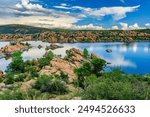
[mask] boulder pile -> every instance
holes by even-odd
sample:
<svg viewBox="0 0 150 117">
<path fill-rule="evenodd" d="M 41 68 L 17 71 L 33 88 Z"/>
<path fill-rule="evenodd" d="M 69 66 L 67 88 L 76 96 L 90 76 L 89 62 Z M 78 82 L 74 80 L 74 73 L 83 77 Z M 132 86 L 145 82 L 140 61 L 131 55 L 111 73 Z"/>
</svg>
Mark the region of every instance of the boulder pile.
<svg viewBox="0 0 150 117">
<path fill-rule="evenodd" d="M 50 75 L 55 74 L 60 75 L 61 71 L 65 73 L 67 76 L 68 74 L 69 80 L 71 83 L 76 77 L 75 72 L 74 74 L 74 69 L 79 67 L 81 66 L 83 61 L 87 61 L 86 60 L 83 56 L 83 52 L 82 51 L 78 49 L 73 48 L 71 49 L 66 51 L 67 56 L 66 54 L 66 56 L 67 60 L 65 60 L 61 58 L 56 58 L 51 61 L 51 66 L 47 66 L 43 67 L 41 71 L 39 72 L 41 76 L 42 75 Z"/>
</svg>

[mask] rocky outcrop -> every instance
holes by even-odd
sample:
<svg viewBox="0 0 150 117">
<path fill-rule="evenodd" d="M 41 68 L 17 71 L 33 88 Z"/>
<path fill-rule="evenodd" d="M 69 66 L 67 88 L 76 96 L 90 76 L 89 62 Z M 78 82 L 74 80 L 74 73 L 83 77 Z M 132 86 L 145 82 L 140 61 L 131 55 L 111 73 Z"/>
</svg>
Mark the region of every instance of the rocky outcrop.
<svg viewBox="0 0 150 117">
<path fill-rule="evenodd" d="M 68 30 L 62 31 L 56 30 L 58 31 L 52 30 L 40 33 L 32 34 L 0 34 L 0 41 L 13 41 L 20 40 L 18 41 L 27 40 L 35 40 L 40 39 L 38 40 L 46 41 L 52 43 L 68 43 L 85 42 L 121 42 L 131 42 L 139 40 L 150 40 L 150 30 L 148 29 L 146 30 L 122 30 L 118 31 L 112 30 L 94 31 L 84 31 L 80 30 L 74 31 Z"/>
<path fill-rule="evenodd" d="M 76 67 L 80 67 L 83 62 L 87 60 L 83 57 L 83 51 L 80 50 L 75 48 L 73 48 L 71 49 L 66 51 L 67 56 L 66 57 L 68 58 L 68 62 L 69 61 L 75 65 Z"/>
<path fill-rule="evenodd" d="M 15 43 L 17 44 L 7 45 L 6 46 L 1 48 L 0 51 L 2 53 L 10 53 L 18 51 L 20 51 L 24 48 L 28 46 L 27 45 L 22 43 Z"/>
<path fill-rule="evenodd" d="M 51 66 L 47 66 L 43 67 L 41 71 L 38 73 L 41 75 L 50 75 L 55 74 L 60 75 L 60 73 L 61 71 L 68 75 L 70 83 L 71 82 L 76 78 L 75 72 L 74 74 L 74 69 L 81 66 L 83 64 L 81 63 L 87 60 L 83 57 L 83 53 L 82 51 L 78 49 L 73 48 L 71 49 L 66 51 L 67 56 L 66 54 L 66 56 L 67 60 L 61 59 L 63 58 L 56 58 L 51 61 Z"/>
<path fill-rule="evenodd" d="M 4 78 L 5 76 L 3 72 L 3 71 L 0 70 L 0 78 Z"/>
<path fill-rule="evenodd" d="M 75 65 L 68 61 L 64 60 L 60 58 L 57 58 L 51 61 L 51 63 L 52 67 L 48 66 L 46 66 L 40 71 L 40 75 L 50 75 L 55 74 L 60 75 L 60 73 L 61 71 L 68 75 L 70 83 L 71 82 L 72 82 L 75 78 L 76 77 L 74 71 Z"/>
<path fill-rule="evenodd" d="M 94 53 L 91 54 L 91 59 L 94 58 L 101 58 L 98 56 Z"/>
<path fill-rule="evenodd" d="M 28 92 L 31 88 L 35 86 L 36 80 L 33 79 L 26 82 L 23 82 L 20 89 L 22 90 L 20 91 Z"/>
</svg>

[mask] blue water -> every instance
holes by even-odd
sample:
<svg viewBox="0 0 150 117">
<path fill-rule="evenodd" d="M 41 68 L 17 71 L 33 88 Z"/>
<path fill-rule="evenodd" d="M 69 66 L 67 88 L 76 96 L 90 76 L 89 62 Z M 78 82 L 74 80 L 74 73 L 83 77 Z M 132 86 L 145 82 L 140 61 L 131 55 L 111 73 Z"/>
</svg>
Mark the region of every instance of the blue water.
<svg viewBox="0 0 150 117">
<path fill-rule="evenodd" d="M 101 57 L 102 58 L 111 63 L 109 66 L 115 68 L 113 67 L 118 67 L 122 69 L 124 71 L 128 73 L 146 75 L 144 74 L 150 73 L 150 42 L 137 42 L 128 44 L 126 43 L 114 42 L 116 43 L 84 43 L 66 44 L 60 44 L 64 46 L 64 48 L 54 50 L 53 52 L 56 54 L 63 54 L 61 55 L 65 56 L 65 51 L 73 47 L 78 48 L 82 50 L 85 48 L 87 48 L 90 54 L 91 53 L 95 53 Z M 22 54 L 24 60 L 30 60 L 35 58 L 39 58 L 43 56 L 46 51 L 45 52 L 45 47 L 51 44 L 39 41 L 32 41 L 34 42 L 29 42 L 32 46 L 32 48 L 28 51 L 24 52 L 23 55 Z M 0 59 L 0 69 L 4 71 L 5 71 L 8 65 L 11 61 L 11 59 L 7 60 L 3 59 Z M 5 42 L 0 42 L 0 47 L 2 47 L 6 45 L 7 44 L 9 44 Z M 39 44 L 43 46 L 43 48 L 42 49 L 38 49 L 37 47 Z M 111 49 L 112 51 L 111 53 L 107 53 L 106 50 L 107 49 Z"/>
<path fill-rule="evenodd" d="M 116 69 L 116 67 L 120 68 L 124 71 L 128 73 L 144 75 L 148 73 L 150 73 L 150 42 L 143 42 L 129 43 L 131 44 L 125 43 L 120 43 L 114 42 L 116 43 L 90 43 L 72 44 L 65 44 L 74 47 L 76 47 L 83 50 L 85 47 L 91 53 L 95 53 L 108 62 L 112 63 L 111 64 L 110 66 L 114 68 L 115 67 Z M 106 49 L 111 49 L 112 51 L 112 53 L 108 53 L 107 54 Z"/>
</svg>

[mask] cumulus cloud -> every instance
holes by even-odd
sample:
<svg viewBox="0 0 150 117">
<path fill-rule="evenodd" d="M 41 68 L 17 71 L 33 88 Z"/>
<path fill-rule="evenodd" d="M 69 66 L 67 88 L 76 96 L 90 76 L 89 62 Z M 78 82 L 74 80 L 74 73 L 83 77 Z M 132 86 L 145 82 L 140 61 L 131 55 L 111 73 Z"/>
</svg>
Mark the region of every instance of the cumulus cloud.
<svg viewBox="0 0 150 117">
<path fill-rule="evenodd" d="M 70 6 L 65 3 L 63 3 L 58 6 L 53 6 L 56 8 L 46 8 L 39 4 L 38 3 L 34 4 L 30 1 L 38 1 L 36 0 L 13 0 L 13 5 L 11 5 L 11 7 L 8 7 L 9 5 L 4 4 L 6 5 L 5 9 L 0 8 L 0 25 L 11 24 L 22 24 L 27 25 L 44 27 L 49 28 L 62 28 L 66 29 L 87 30 L 101 30 L 104 28 L 100 26 L 95 26 L 94 24 L 78 25 L 76 25 L 77 23 L 85 18 L 90 17 L 100 19 L 108 15 L 112 16 L 114 20 L 118 20 L 124 18 L 128 12 L 133 12 L 139 8 L 141 6 L 125 7 L 108 7 L 96 8 L 92 8 L 77 6 Z M 112 29 L 118 29 L 118 26 L 113 26 Z M 12 1 L 10 0 L 5 0 L 9 3 Z M 57 10 L 59 9 L 67 9 L 65 10 Z M 137 25 L 132 26 L 135 27 L 137 27 Z"/>
<path fill-rule="evenodd" d="M 140 29 L 140 26 L 136 23 L 134 24 L 130 26 L 129 25 L 129 29 L 133 30 L 136 29 Z"/>
<path fill-rule="evenodd" d="M 0 19 L 0 25 L 9 24 L 16 24 L 20 23 L 18 24 L 29 25 L 38 27 L 53 28 L 51 29 L 56 28 L 65 29 L 80 30 L 101 30 L 104 28 L 100 26 L 94 26 L 93 24 L 85 25 L 80 25 L 82 26 L 77 25 L 73 25 L 74 22 L 77 22 L 77 19 L 73 17 L 58 17 L 60 18 L 44 16 L 42 18 L 37 16 L 31 16 L 25 17 L 21 16 L 23 17 L 17 17 L 9 19 L 5 19 L 5 20 Z"/>
<path fill-rule="evenodd" d="M 122 66 L 127 67 L 125 66 L 136 68 L 136 64 L 129 60 L 125 59 L 126 58 L 122 55 L 114 54 L 111 59 L 107 59 L 106 57 L 106 61 L 109 61 L 111 63 L 110 66 Z"/>
<path fill-rule="evenodd" d="M 82 25 L 78 25 L 74 24 L 76 23 L 81 20 L 82 20 L 83 17 L 85 17 L 84 15 L 76 13 L 65 12 L 57 10 L 45 8 L 42 5 L 36 4 L 31 3 L 29 0 L 23 0 L 19 3 L 16 3 L 14 6 L 14 7 L 9 8 L 5 11 L 5 15 L 7 10 L 9 14 L 10 17 L 11 18 L 0 18 L 0 25 L 13 24 L 19 24 L 35 26 L 49 28 L 60 28 L 65 29 L 82 30 L 99 30 L 104 29 L 100 26 L 95 26 L 92 24 Z M 64 3 L 60 5 L 62 5 L 63 7 L 68 6 Z M 12 16 L 10 16 L 10 15 L 14 15 Z"/>
<path fill-rule="evenodd" d="M 126 23 L 120 23 L 121 27 L 122 25 L 122 30 L 128 30 L 128 24 Z"/>
<path fill-rule="evenodd" d="M 120 28 L 117 26 L 112 26 L 113 31 L 114 30 L 118 30 Z"/>
<path fill-rule="evenodd" d="M 22 0 L 21 3 L 16 4 L 16 8 L 21 9 L 25 8 L 23 9 L 34 10 L 43 10 L 45 9 L 41 6 L 43 5 L 35 4 L 31 4 L 29 0 Z"/>
<path fill-rule="evenodd" d="M 134 25 L 129 25 L 126 23 L 121 23 L 119 24 L 123 27 L 120 29 L 125 30 L 130 30 L 143 29 L 143 27 L 141 27 L 137 24 L 139 23 L 132 24 Z"/>
</svg>

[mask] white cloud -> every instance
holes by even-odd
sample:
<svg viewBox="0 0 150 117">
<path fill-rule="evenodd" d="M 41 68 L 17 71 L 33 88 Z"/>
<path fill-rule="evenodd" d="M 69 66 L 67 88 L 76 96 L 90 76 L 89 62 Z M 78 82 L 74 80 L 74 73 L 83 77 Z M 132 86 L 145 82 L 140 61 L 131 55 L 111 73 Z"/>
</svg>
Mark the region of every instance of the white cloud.
<svg viewBox="0 0 150 117">
<path fill-rule="evenodd" d="M 114 30 L 118 30 L 120 28 L 117 26 L 112 26 L 113 31 Z"/>
<path fill-rule="evenodd" d="M 124 66 L 127 67 L 125 66 L 136 68 L 136 64 L 129 60 L 125 59 L 126 58 L 122 55 L 114 54 L 111 59 L 107 59 L 106 57 L 106 61 L 110 62 L 111 63 L 110 66 Z"/>
<path fill-rule="evenodd" d="M 110 7 L 94 8 L 90 8 L 78 6 L 70 6 L 65 3 L 60 4 L 60 6 L 54 6 L 55 8 L 68 9 L 70 10 L 65 11 L 67 12 L 63 11 L 54 9 L 45 8 L 41 5 L 36 3 L 37 4 L 34 4 L 30 1 L 38 1 L 36 0 L 13 0 L 12 3 L 11 7 L 7 7 L 11 5 L 9 4 L 8 6 L 5 1 L 1 3 L 5 3 L 5 9 L 0 8 L 0 25 L 11 24 L 22 24 L 27 25 L 44 27 L 51 28 L 56 28 L 73 29 L 82 30 L 80 29 L 87 30 L 100 30 L 104 28 L 100 26 L 96 26 L 92 24 L 80 25 L 75 25 L 81 20 L 82 20 L 87 17 L 94 17 L 98 19 L 100 19 L 108 15 L 110 15 L 112 16 L 114 20 L 118 20 L 124 18 L 128 12 L 132 12 L 141 6 L 125 7 Z M 118 29 L 118 26 L 113 26 L 112 29 Z M 5 0 L 9 3 L 12 2 L 9 0 Z M 78 13 L 76 13 L 76 10 L 78 10 Z M 132 26 L 135 27 L 137 27 L 137 25 Z M 129 29 L 128 25 L 127 26 Z"/>
<path fill-rule="evenodd" d="M 125 3 L 125 0 L 119 0 L 123 3 Z"/>
<path fill-rule="evenodd" d="M 150 27 L 150 23 L 146 23 L 145 25 L 146 27 Z"/>
<path fill-rule="evenodd" d="M 29 0 L 22 0 L 21 3 L 16 4 L 16 8 L 21 9 L 25 8 L 23 9 L 34 10 L 43 10 L 45 9 L 41 6 L 43 5 L 35 4 L 31 4 Z"/>
<path fill-rule="evenodd" d="M 65 3 L 62 3 L 61 6 L 69 6 Z"/>
<path fill-rule="evenodd" d="M 132 25 L 128 25 L 127 23 L 121 23 L 119 24 L 123 27 L 120 29 L 125 30 L 132 30 L 139 29 L 143 29 L 143 27 L 141 27 L 136 23 Z"/>
<path fill-rule="evenodd" d="M 121 27 L 122 25 L 122 30 L 128 30 L 128 24 L 126 23 L 120 23 Z"/>
<path fill-rule="evenodd" d="M 129 25 L 129 29 L 133 30 L 136 29 L 140 29 L 140 26 L 136 23 L 134 24 L 130 26 Z"/>
<path fill-rule="evenodd" d="M 77 19 L 73 17 L 67 16 L 69 17 L 64 16 L 66 17 L 59 17 L 59 18 L 47 16 L 40 17 L 36 16 L 30 16 L 26 17 L 18 17 L 9 19 L 5 19 L 5 20 L 0 19 L 0 25 L 9 24 L 16 24 L 20 23 L 18 24 L 28 25 L 41 27 L 50 28 L 55 28 L 66 29 L 81 30 L 101 30 L 104 28 L 100 26 L 94 26 L 93 24 L 85 25 L 77 26 L 79 25 L 73 25 L 73 23 L 77 22 Z"/>
<path fill-rule="evenodd" d="M 110 15 L 112 16 L 114 20 L 119 20 L 125 18 L 127 13 L 132 12 L 133 12 L 139 8 L 140 6 L 141 5 L 129 7 L 120 7 L 122 6 L 118 7 L 110 7 L 94 8 L 90 8 L 78 6 L 70 6 L 64 5 L 66 6 L 59 5 L 61 6 L 53 6 L 56 8 L 64 9 L 77 10 L 81 10 L 82 12 L 82 14 L 84 14 L 88 16 L 92 16 L 93 18 L 93 16 L 99 18 L 101 18 L 105 16 Z"/>
</svg>

